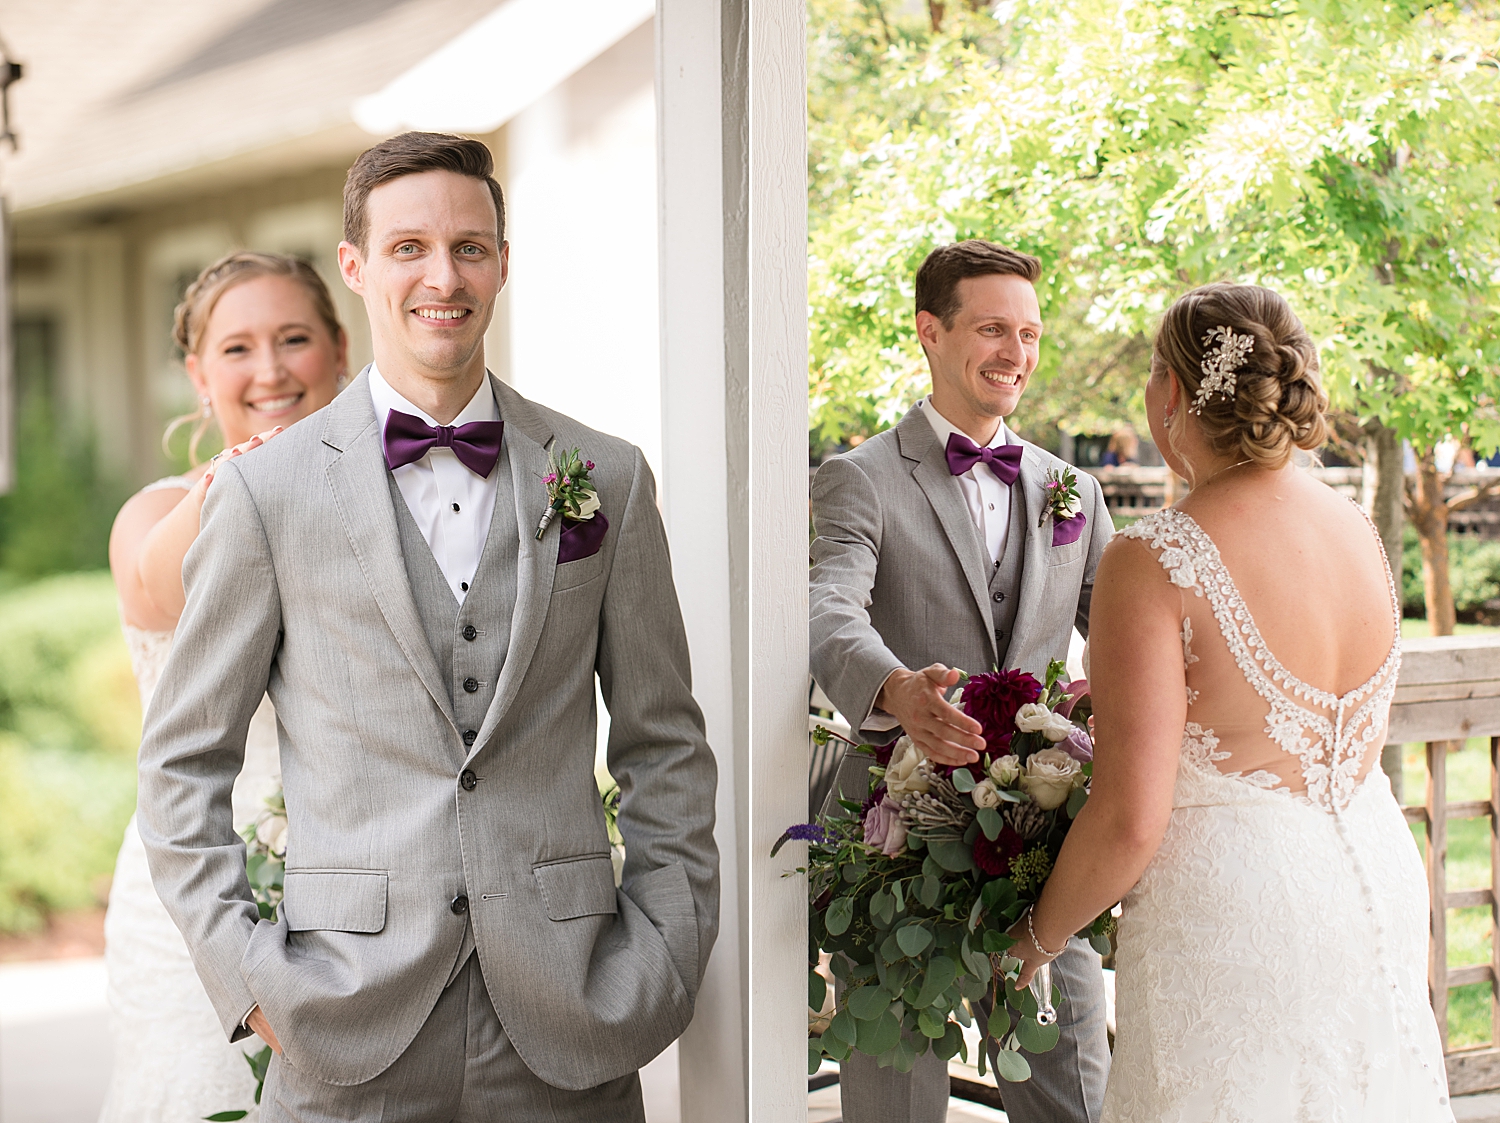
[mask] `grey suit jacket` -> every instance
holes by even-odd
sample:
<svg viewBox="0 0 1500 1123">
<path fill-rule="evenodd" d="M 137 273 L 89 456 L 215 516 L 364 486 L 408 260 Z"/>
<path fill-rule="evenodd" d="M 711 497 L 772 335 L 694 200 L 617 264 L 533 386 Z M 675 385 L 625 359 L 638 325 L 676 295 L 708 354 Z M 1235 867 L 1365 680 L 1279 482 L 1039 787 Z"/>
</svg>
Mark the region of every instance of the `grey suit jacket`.
<svg viewBox="0 0 1500 1123">
<path fill-rule="evenodd" d="M 818 683 L 857 730 L 869 720 L 878 691 L 893 669 L 919 669 L 938 661 L 971 673 L 988 672 L 1000 662 L 990 605 L 988 554 L 945 459 L 944 447 L 920 409 L 914 408 L 895 426 L 820 466 L 812 486 L 812 512 L 816 530 L 811 569 L 811 668 Z M 1076 473 L 1087 525 L 1077 542 L 1053 547 L 1051 519 L 1038 527 L 1047 472 L 1068 465 L 1029 442 L 1021 442 L 1025 451 L 1012 497 L 1025 503 L 1025 551 L 1017 611 L 1004 663 L 1042 677 L 1050 660 L 1065 658 L 1075 621 L 1085 635 L 1095 572 L 1113 525 L 1097 480 L 1083 472 Z"/>
<path fill-rule="evenodd" d="M 469 922 L 494 1008 L 522 1059 L 545 1082 L 584 1089 L 637 1069 L 684 1030 L 717 928 L 718 858 L 712 835 L 716 769 L 689 686 L 689 659 L 651 474 L 637 448 L 529 402 L 493 378 L 512 468 L 519 540 L 518 585 L 509 646 L 492 702 L 472 747 L 466 747 L 409 587 L 366 375 L 338 398 L 264 447 L 220 466 L 183 572 L 188 599 L 171 656 L 146 717 L 140 767 L 139 825 L 158 892 L 182 932 L 227 1034 L 257 1002 L 278 1034 L 288 1063 L 329 1084 L 359 1084 L 382 1072 L 415 1037 L 449 976 Z M 280 922 L 258 921 L 229 801 L 251 714 L 267 691 L 277 712 L 290 844 Z M 589 456 L 609 529 L 598 554 L 559 566 L 557 526 L 539 543 L 532 533 L 545 506 L 546 443 Z M 609 766 L 624 792 L 619 821 L 627 851 L 622 890 L 616 890 L 594 772 L 596 669 L 610 713 Z M 469 792 L 458 781 L 465 767 L 483 779 Z M 449 906 L 460 893 L 470 902 L 466 916 Z"/>
</svg>

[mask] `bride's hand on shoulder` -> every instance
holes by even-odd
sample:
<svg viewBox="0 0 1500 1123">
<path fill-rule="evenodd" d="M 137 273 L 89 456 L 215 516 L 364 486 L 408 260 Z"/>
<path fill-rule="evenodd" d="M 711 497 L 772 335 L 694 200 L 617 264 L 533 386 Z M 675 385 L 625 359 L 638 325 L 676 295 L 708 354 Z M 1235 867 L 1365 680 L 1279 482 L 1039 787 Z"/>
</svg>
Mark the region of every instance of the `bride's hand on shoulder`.
<svg viewBox="0 0 1500 1123">
<path fill-rule="evenodd" d="M 110 567 L 115 579 L 125 621 L 134 626 L 155 631 L 172 631 L 176 626 L 186 602 L 181 577 L 183 557 L 198 535 L 203 504 L 219 463 L 259 447 L 285 430 L 283 425 L 253 436 L 215 456 L 201 475 L 185 492 L 174 488 L 140 491 L 123 506 L 112 529 L 109 547 Z"/>
</svg>

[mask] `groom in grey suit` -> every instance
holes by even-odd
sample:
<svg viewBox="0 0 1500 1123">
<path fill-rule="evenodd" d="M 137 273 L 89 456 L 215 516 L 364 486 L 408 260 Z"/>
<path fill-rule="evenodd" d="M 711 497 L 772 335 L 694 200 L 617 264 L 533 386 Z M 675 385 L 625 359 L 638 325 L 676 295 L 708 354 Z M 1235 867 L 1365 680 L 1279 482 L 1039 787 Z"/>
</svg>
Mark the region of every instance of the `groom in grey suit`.
<svg viewBox="0 0 1500 1123">
<path fill-rule="evenodd" d="M 651 475 L 638 449 L 526 400 L 485 372 L 482 340 L 507 270 L 503 198 L 482 143 L 434 134 L 403 134 L 364 153 L 348 174 L 341 270 L 369 314 L 376 360 L 332 404 L 250 454 L 220 464 L 184 574 L 188 599 L 173 653 L 148 714 L 141 756 L 139 819 L 155 883 L 231 1040 L 256 1032 L 276 1049 L 260 1110 L 263 1121 L 643 1121 L 638 1070 L 686 1028 L 717 926 L 718 861 L 712 834 L 716 770 L 689 684 L 689 660 Z M 267 691 L 278 716 L 289 841 L 284 897 L 276 923 L 258 919 L 229 805 L 251 715 Z M 600 505 L 593 518 L 558 519 L 538 538 L 550 449 L 589 459 Z M 611 716 L 607 763 L 623 793 L 618 821 L 627 854 L 618 890 L 594 771 L 596 674 Z"/>
<path fill-rule="evenodd" d="M 975 760 L 985 747 L 979 724 L 943 699 L 963 671 L 1018 668 L 1042 677 L 1050 660 L 1066 658 L 1074 623 L 1086 634 L 1093 577 L 1113 525 L 1095 479 L 1079 472 L 1081 508 L 1073 518 L 1054 518 L 1044 499 L 1046 476 L 1068 466 L 1011 433 L 1002 420 L 1015 410 L 1037 361 L 1042 325 L 1034 284 L 1041 274 L 1038 259 L 986 242 L 973 240 L 938 248 L 926 259 L 916 279 L 916 328 L 932 373 L 934 391 L 895 426 L 820 466 L 812 489 L 812 512 L 816 526 L 811 577 L 811 662 L 816 680 L 853 726 L 873 740 L 888 741 L 898 725 L 937 763 L 954 765 Z M 1030 1056 L 1031 1080 L 1001 1087 L 1011 1123 L 1094 1123 L 1099 1119 L 1109 1060 L 1100 959 L 1076 937 L 1053 967 L 1062 1039 L 1051 1052 Z M 856 1052 L 841 1068 L 844 1123 L 943 1123 L 950 1088 L 945 1064 L 929 1051 L 907 1075 Z"/>
</svg>

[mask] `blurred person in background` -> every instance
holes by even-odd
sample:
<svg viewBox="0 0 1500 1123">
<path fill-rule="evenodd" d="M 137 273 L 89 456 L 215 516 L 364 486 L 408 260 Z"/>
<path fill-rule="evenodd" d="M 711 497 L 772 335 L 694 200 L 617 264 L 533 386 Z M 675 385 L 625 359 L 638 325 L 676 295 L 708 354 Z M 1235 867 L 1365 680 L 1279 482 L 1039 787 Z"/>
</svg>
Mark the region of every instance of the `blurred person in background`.
<svg viewBox="0 0 1500 1123">
<path fill-rule="evenodd" d="M 1133 427 L 1127 424 L 1114 431 L 1111 436 L 1101 462 L 1102 467 L 1115 467 L 1138 464 L 1139 439 Z"/>
<path fill-rule="evenodd" d="M 189 473 L 150 483 L 125 503 L 115 521 L 110 542 L 110 563 L 120 600 L 122 622 L 144 710 L 167 660 L 184 603 L 183 559 L 198 535 L 200 515 L 218 461 L 252 449 L 332 401 L 347 378 L 347 340 L 327 289 L 311 266 L 288 256 L 240 251 L 214 262 L 189 286 L 175 313 L 173 330 L 201 408 L 171 423 L 163 442 L 182 424 L 192 423 Z M 152 886 L 135 818 L 131 817 L 117 862 L 105 925 L 114 1054 L 113 1072 L 100 1123 L 193 1123 L 212 1113 L 250 1102 L 255 1082 L 241 1045 L 227 1042 L 180 934 Z M 237 828 L 255 819 L 264 799 L 280 785 L 275 715 L 264 699 L 250 729 L 244 767 L 233 789 L 233 819 Z M 225 451 L 205 464 L 198 464 L 198 445 L 207 428 L 217 420 Z"/>
</svg>

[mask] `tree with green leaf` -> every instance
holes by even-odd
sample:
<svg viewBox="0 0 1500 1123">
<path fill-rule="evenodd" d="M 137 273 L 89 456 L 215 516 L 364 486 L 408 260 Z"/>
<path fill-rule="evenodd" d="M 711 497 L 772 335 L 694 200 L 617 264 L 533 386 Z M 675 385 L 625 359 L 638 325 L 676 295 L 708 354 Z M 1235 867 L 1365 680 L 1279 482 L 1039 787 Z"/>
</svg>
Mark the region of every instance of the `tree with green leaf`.
<svg viewBox="0 0 1500 1123">
<path fill-rule="evenodd" d="M 1411 443 L 1420 463 L 1409 506 L 1422 541 L 1428 617 L 1436 631 L 1451 630 L 1446 518 L 1433 449 L 1450 437 L 1485 455 L 1500 447 L 1500 206 L 1500 6 L 1345 0 L 1269 0 L 1257 3 L 1100 0 L 1012 0 L 948 33 L 912 32 L 897 45 L 871 40 L 867 58 L 878 73 L 839 102 L 830 127 L 814 123 L 810 276 L 814 439 L 890 424 L 926 385 L 912 326 L 911 277 L 932 245 L 970 236 L 999 240 L 1043 259 L 1042 313 L 1060 344 L 1047 349 L 1018 423 L 1031 428 L 1059 402 L 1080 420 L 1091 408 L 1136 409 L 1145 339 L 1166 304 L 1186 289 L 1217 279 L 1265 284 L 1287 295 L 1318 342 L 1325 379 L 1336 406 Z M 847 28 L 879 1 L 815 0 Z M 813 71 L 828 67 L 826 32 L 814 36 Z"/>
</svg>

